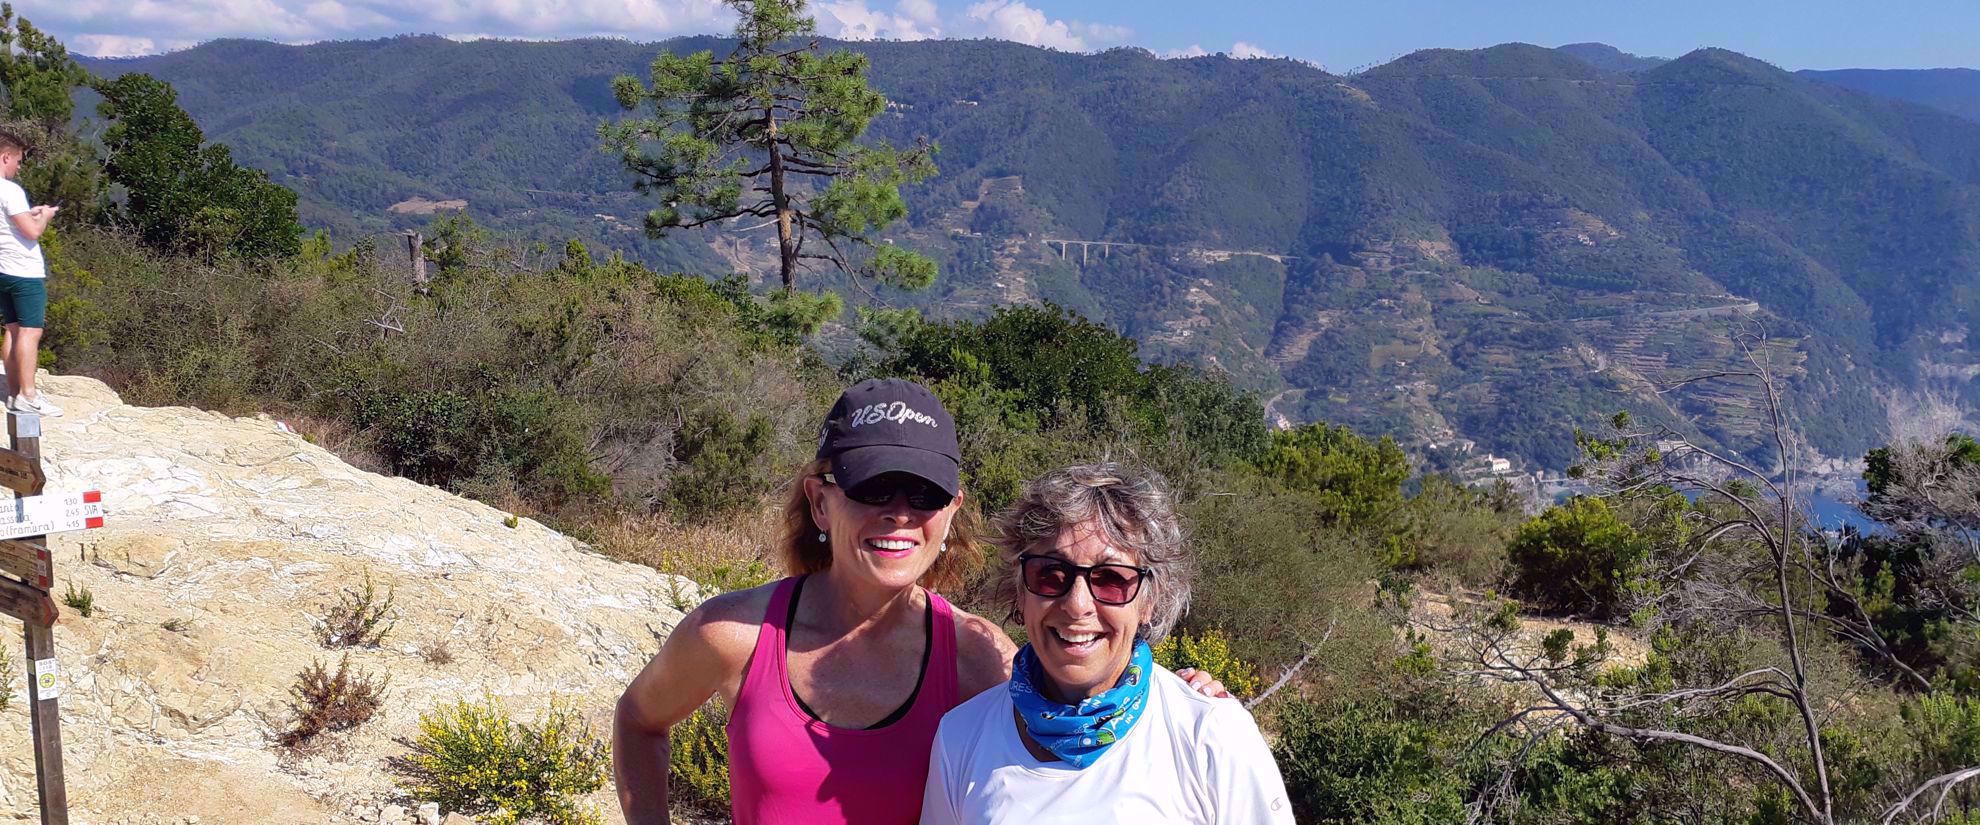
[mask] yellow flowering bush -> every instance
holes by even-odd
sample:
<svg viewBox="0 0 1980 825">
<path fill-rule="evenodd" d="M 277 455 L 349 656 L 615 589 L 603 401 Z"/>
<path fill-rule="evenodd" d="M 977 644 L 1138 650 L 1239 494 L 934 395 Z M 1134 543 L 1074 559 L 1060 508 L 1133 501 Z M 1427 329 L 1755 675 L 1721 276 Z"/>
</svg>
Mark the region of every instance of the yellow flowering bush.
<svg viewBox="0 0 1980 825">
<path fill-rule="evenodd" d="M 1195 635 L 1174 633 L 1153 648 L 1154 660 L 1171 671 L 1191 667 L 1205 671 L 1222 681 L 1231 695 L 1241 698 L 1255 695 L 1261 687 L 1255 666 L 1236 657 L 1231 648 L 1229 637 L 1219 630 L 1211 629 Z"/>
<path fill-rule="evenodd" d="M 419 736 L 413 741 L 400 740 L 412 751 L 389 761 L 402 789 L 417 800 L 437 802 L 443 810 L 476 816 L 493 825 L 534 822 L 556 825 L 601 825 L 600 814 L 579 804 L 577 798 L 604 786 L 609 768 L 608 749 L 573 708 L 555 701 L 539 725 L 516 724 L 493 700 L 473 703 L 462 700 L 421 715 Z"/>
<path fill-rule="evenodd" d="M 719 701 L 711 701 L 671 728 L 670 736 L 669 804 L 690 806 L 712 814 L 725 815 L 730 808 L 729 757 L 725 727 L 728 716 Z"/>
</svg>

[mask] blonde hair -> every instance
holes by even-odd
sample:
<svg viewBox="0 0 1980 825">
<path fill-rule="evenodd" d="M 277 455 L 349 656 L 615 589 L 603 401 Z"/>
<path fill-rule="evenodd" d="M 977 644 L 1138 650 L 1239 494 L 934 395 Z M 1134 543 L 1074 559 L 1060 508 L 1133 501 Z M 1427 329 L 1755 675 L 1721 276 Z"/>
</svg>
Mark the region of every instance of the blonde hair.
<svg viewBox="0 0 1980 825">
<path fill-rule="evenodd" d="M 783 531 L 776 548 L 787 575 L 800 575 L 824 571 L 832 565 L 832 553 L 829 539 L 821 541 L 819 537 L 824 531 L 812 518 L 810 502 L 805 491 L 804 480 L 830 471 L 830 458 L 809 461 L 789 483 L 785 499 Z M 961 590 L 982 554 L 979 541 L 979 519 L 973 505 L 966 499 L 952 514 L 945 550 L 919 581 L 920 585 L 932 591 L 953 594 Z"/>
</svg>

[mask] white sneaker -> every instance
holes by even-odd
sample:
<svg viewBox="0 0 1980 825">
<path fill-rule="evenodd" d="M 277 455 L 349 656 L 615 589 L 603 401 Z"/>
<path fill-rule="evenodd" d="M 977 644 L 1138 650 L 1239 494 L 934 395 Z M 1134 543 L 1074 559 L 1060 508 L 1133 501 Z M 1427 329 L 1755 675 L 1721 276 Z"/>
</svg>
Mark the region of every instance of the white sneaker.
<svg viewBox="0 0 1980 825">
<path fill-rule="evenodd" d="M 63 416 L 63 410 L 52 402 L 48 401 L 43 393 L 37 391 L 35 396 L 31 397 L 17 395 L 9 399 L 9 407 L 14 410 L 24 412 L 31 412 L 47 418 L 54 418 Z"/>
</svg>

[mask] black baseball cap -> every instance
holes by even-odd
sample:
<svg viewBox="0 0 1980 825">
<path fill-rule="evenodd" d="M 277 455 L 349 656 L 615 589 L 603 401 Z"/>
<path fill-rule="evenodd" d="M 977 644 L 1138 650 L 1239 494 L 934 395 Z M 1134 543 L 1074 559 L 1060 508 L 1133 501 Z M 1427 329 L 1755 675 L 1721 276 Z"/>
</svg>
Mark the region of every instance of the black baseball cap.
<svg viewBox="0 0 1980 825">
<path fill-rule="evenodd" d="M 927 480 L 953 496 L 960 492 L 959 466 L 960 456 L 954 422 L 935 395 L 919 384 L 902 379 L 868 379 L 846 390 L 835 404 L 821 429 L 816 457 L 830 460 L 836 484 L 848 490 L 886 473 L 905 472 Z"/>
</svg>

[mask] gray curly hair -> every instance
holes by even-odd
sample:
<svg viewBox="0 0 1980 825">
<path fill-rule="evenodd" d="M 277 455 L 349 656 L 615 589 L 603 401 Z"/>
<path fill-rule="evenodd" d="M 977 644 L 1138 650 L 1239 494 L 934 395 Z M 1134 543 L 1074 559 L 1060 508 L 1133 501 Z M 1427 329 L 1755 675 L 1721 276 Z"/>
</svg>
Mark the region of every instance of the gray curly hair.
<svg viewBox="0 0 1980 825">
<path fill-rule="evenodd" d="M 1015 611 L 1022 585 L 1017 560 L 1025 552 L 1054 544 L 1065 527 L 1096 521 L 1114 546 L 1133 551 L 1139 565 L 1154 571 L 1139 598 L 1153 598 L 1152 616 L 1137 630 L 1137 636 L 1153 645 L 1163 640 L 1188 608 L 1195 576 L 1195 563 L 1185 549 L 1183 527 L 1173 510 L 1172 497 L 1163 478 L 1155 472 L 1110 461 L 1054 469 L 1029 483 L 1019 498 L 996 519 L 994 543 L 1009 574 L 999 587 Z"/>
</svg>

